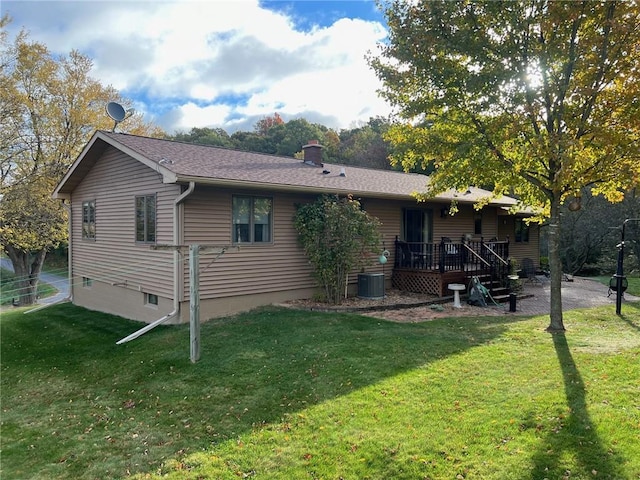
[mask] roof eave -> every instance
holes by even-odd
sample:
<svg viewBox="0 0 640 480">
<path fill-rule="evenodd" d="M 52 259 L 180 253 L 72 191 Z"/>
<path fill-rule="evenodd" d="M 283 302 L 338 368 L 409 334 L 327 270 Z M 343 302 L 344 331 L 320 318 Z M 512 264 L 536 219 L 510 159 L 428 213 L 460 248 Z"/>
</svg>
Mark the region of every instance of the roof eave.
<svg viewBox="0 0 640 480">
<path fill-rule="evenodd" d="M 79 181 L 73 182 L 71 180 L 78 175 L 84 176 L 87 172 L 82 172 L 82 167 L 87 158 L 98 148 L 104 151 L 107 146 L 111 146 L 130 156 L 160 174 L 163 179 L 163 183 L 177 183 L 177 176 L 171 171 L 106 135 L 101 131 L 96 131 L 92 137 L 54 190 L 52 196 L 57 199 L 70 199 L 72 192 Z M 97 152 L 94 161 L 99 157 L 101 152 Z"/>
<path fill-rule="evenodd" d="M 396 199 L 415 199 L 411 194 L 403 195 L 391 193 L 365 191 L 349 189 L 285 184 L 280 184 L 243 180 L 239 180 L 186 176 L 180 175 L 175 177 L 175 182 L 164 182 L 167 183 L 185 183 L 194 182 L 197 184 L 223 187 L 261 189 L 273 191 L 299 193 L 355 195 L 356 196 L 381 198 Z"/>
<path fill-rule="evenodd" d="M 184 183 L 195 182 L 196 184 L 234 188 L 246 188 L 285 192 L 298 193 L 354 195 L 353 196 L 386 199 L 417 201 L 414 192 L 406 194 L 401 194 L 389 192 L 378 192 L 339 188 L 284 184 L 279 184 L 245 180 L 224 179 L 183 175 L 174 175 L 172 180 L 167 176 L 163 183 Z M 455 198 L 459 203 L 468 204 L 475 204 L 479 199 L 473 199 Z M 450 202 L 453 198 L 436 196 L 432 200 L 435 202 Z M 489 205 L 495 207 L 506 206 L 510 206 L 510 203 L 491 201 Z"/>
</svg>

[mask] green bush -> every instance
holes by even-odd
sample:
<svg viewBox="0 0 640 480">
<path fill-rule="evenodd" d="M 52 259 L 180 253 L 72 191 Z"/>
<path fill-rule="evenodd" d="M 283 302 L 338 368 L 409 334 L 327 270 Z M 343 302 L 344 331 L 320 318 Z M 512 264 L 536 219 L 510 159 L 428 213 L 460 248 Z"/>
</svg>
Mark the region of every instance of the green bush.
<svg viewBox="0 0 640 480">
<path fill-rule="evenodd" d="M 360 203 L 350 196 L 343 198 L 325 195 L 313 203 L 298 206 L 294 221 L 299 240 L 314 269 L 314 275 L 328 302 L 338 304 L 342 301 L 346 287 L 347 276 L 353 269 L 360 268 L 370 262 L 371 255 L 378 251 L 380 243 L 379 220 L 362 209 Z"/>
</svg>

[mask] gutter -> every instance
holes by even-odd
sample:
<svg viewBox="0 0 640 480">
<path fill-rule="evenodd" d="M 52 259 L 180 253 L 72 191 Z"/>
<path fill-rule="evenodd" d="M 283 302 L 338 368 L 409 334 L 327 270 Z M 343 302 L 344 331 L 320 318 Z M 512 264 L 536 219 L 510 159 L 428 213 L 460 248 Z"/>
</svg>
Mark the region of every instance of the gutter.
<svg viewBox="0 0 640 480">
<path fill-rule="evenodd" d="M 199 177 L 191 175 L 182 175 L 174 174 L 165 178 L 162 183 L 195 182 L 204 185 L 217 186 L 225 188 L 245 188 L 284 192 L 308 194 L 329 194 L 352 195 L 358 197 L 366 197 L 379 199 L 408 200 L 415 202 L 416 200 L 414 193 L 404 194 L 357 189 L 347 189 L 334 185 L 321 186 L 315 185 L 300 185 L 280 183 L 270 183 L 259 181 L 227 179 L 221 178 Z M 438 203 L 456 201 L 461 204 L 474 204 L 486 197 L 476 198 L 465 198 L 462 193 L 457 196 L 443 192 L 428 200 Z M 511 207 L 515 202 L 505 200 L 493 199 L 486 205 L 494 207 Z"/>
<path fill-rule="evenodd" d="M 173 310 L 168 314 L 136 331 L 124 338 L 116 342 L 117 346 L 135 339 L 159 325 L 180 314 L 180 301 L 179 296 L 182 284 L 181 280 L 180 257 L 180 252 L 176 248 L 174 251 L 174 302 Z M 176 247 L 181 244 L 182 238 L 181 220 L 182 204 L 187 197 L 192 194 L 195 189 L 195 181 L 190 181 L 187 189 L 175 199 L 174 204 L 173 242 Z"/>
<path fill-rule="evenodd" d="M 308 194 L 342 194 L 344 195 L 351 194 L 355 196 L 366 196 L 374 198 L 384 198 L 402 200 L 415 200 L 413 196 L 409 194 L 405 195 L 358 190 L 341 188 L 333 186 L 326 187 L 288 184 L 280 184 L 257 181 L 198 177 L 184 175 L 176 176 L 172 180 L 164 183 L 187 182 L 197 181 L 199 184 L 229 188 L 243 188 L 260 189 L 272 191 L 288 192 Z"/>
</svg>

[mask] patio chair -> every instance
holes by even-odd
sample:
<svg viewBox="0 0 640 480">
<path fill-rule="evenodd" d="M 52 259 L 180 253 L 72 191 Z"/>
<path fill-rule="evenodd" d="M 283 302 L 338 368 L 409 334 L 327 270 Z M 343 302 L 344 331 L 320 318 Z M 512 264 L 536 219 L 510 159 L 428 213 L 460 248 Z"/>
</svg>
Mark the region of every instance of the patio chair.
<svg viewBox="0 0 640 480">
<path fill-rule="evenodd" d="M 443 237 L 442 240 L 444 244 L 444 249 L 446 254 L 449 255 L 454 255 L 458 254 L 458 250 L 456 245 L 452 244 L 452 240 L 448 237 Z"/>
<path fill-rule="evenodd" d="M 543 284 L 540 280 L 536 275 L 536 271 L 532 259 L 528 258 L 523 258 L 521 266 L 522 267 L 522 271 L 524 275 L 528 282 L 536 284 Z"/>
<path fill-rule="evenodd" d="M 407 242 L 401 241 L 397 241 L 398 245 L 400 248 L 400 267 L 407 267 L 414 268 L 417 266 L 423 266 L 424 259 L 422 255 L 412 252 Z"/>
</svg>

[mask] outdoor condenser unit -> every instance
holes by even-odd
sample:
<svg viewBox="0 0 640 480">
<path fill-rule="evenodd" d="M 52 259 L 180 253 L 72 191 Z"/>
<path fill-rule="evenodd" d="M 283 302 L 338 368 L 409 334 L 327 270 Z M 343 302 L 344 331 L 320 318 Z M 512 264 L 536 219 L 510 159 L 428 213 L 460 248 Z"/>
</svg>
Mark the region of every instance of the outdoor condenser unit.
<svg viewBox="0 0 640 480">
<path fill-rule="evenodd" d="M 380 299 L 384 298 L 384 282 L 385 278 L 383 273 L 363 273 L 358 275 L 358 297 L 370 299 Z"/>
</svg>

